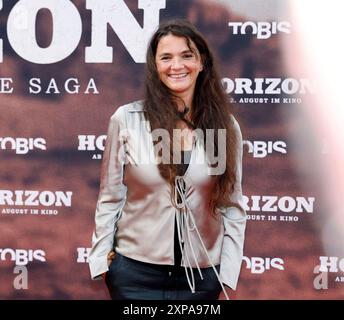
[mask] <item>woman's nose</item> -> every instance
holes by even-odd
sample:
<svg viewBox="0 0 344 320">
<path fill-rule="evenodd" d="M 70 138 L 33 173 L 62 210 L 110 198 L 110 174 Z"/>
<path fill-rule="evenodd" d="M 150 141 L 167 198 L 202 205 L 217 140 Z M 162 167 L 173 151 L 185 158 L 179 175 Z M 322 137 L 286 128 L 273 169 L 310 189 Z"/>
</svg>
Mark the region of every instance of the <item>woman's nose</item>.
<svg viewBox="0 0 344 320">
<path fill-rule="evenodd" d="M 171 68 L 174 69 L 178 69 L 183 68 L 183 64 L 181 60 L 181 58 L 180 60 L 177 56 L 176 58 L 173 58 L 171 62 Z"/>
</svg>

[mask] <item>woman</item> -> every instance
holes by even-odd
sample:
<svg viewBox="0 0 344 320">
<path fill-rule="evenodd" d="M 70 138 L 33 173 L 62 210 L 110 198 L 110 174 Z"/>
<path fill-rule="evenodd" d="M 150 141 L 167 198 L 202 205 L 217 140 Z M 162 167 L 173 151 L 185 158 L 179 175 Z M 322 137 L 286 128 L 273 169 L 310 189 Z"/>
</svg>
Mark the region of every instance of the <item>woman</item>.
<svg viewBox="0 0 344 320">
<path fill-rule="evenodd" d="M 222 289 L 227 299 L 226 286 L 236 290 L 242 259 L 246 218 L 241 190 L 242 140 L 239 124 L 231 114 L 227 99 L 214 66 L 214 59 L 203 36 L 188 21 L 176 20 L 161 24 L 149 43 L 146 67 L 145 99 L 119 107 L 111 118 L 103 159 L 100 190 L 95 217 L 96 226 L 92 239 L 92 247 L 89 258 L 92 279 L 105 278 L 112 299 L 218 299 Z"/>
</svg>

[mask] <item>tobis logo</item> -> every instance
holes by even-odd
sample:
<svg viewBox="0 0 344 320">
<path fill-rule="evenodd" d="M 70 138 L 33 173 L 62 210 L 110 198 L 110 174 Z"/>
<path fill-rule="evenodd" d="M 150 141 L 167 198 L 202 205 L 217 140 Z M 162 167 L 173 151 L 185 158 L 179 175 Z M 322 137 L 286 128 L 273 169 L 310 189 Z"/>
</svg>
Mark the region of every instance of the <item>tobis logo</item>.
<svg viewBox="0 0 344 320">
<path fill-rule="evenodd" d="M 246 264 L 246 268 L 251 270 L 251 273 L 256 274 L 261 274 L 267 271 L 268 270 L 275 269 L 283 271 L 284 269 L 284 260 L 281 258 L 272 258 L 252 257 L 250 258 L 244 255 L 243 260 Z"/>
<path fill-rule="evenodd" d="M 290 22 L 286 21 L 276 22 L 277 21 L 269 22 L 264 21 L 260 22 L 247 21 L 245 22 L 229 22 L 228 25 L 231 30 L 232 28 L 232 33 L 236 35 L 241 34 L 251 34 L 256 35 L 257 39 L 269 39 L 273 35 L 280 33 L 285 33 L 290 34 L 291 32 L 290 30 L 291 26 Z"/>
<path fill-rule="evenodd" d="M 0 150 L 15 150 L 16 154 L 26 154 L 30 151 L 35 149 L 46 150 L 46 140 L 43 138 L 24 138 L 20 137 L 16 138 L 10 137 L 0 137 Z"/>
<path fill-rule="evenodd" d="M 0 248 L 0 261 L 14 261 L 16 266 L 17 265 L 23 266 L 35 260 L 43 262 L 46 262 L 45 253 L 45 251 L 41 249 L 20 249 L 4 248 Z"/>
<path fill-rule="evenodd" d="M 287 146 L 286 142 L 282 141 L 257 141 L 243 140 L 243 144 L 247 146 L 248 148 L 248 153 L 253 154 L 254 159 L 255 158 L 264 158 L 268 155 L 273 153 L 274 152 L 285 154 L 287 153 Z"/>
</svg>

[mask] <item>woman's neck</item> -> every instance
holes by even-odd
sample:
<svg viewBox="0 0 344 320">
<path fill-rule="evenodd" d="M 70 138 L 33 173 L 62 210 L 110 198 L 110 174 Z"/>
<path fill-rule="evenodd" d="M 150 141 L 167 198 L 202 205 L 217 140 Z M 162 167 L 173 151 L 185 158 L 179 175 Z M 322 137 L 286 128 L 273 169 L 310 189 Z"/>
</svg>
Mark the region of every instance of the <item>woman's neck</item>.
<svg viewBox="0 0 344 320">
<path fill-rule="evenodd" d="M 190 112 L 192 108 L 192 103 L 193 97 L 189 95 L 184 95 L 186 96 L 179 96 L 179 97 L 176 101 L 178 107 L 178 111 L 180 112 L 184 112 L 186 106 L 187 108 L 188 106 Z"/>
</svg>

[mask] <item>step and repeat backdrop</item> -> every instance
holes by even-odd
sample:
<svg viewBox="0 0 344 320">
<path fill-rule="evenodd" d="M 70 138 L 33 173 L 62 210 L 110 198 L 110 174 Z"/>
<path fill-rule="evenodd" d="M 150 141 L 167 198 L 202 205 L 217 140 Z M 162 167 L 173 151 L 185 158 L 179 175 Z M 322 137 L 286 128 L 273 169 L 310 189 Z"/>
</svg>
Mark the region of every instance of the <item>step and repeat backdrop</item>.
<svg viewBox="0 0 344 320">
<path fill-rule="evenodd" d="M 146 44 L 159 22 L 176 17 L 189 19 L 205 36 L 216 55 L 224 87 L 233 104 L 236 116 L 241 126 L 244 141 L 243 172 L 243 189 L 248 217 L 244 255 L 238 289 L 230 296 L 235 299 L 344 299 L 344 261 L 341 213 L 329 196 L 338 190 L 335 183 L 329 184 L 323 180 L 324 173 L 339 164 L 330 161 L 336 149 L 327 135 L 320 114 L 330 107 L 331 99 L 324 99 L 320 106 L 317 94 L 317 84 L 312 77 L 312 68 L 305 67 L 311 58 L 303 50 L 307 45 L 297 13 L 288 1 L 196 0 L 22 0 L 18 1 L 0 0 L 0 299 L 109 299 L 104 282 L 90 280 L 88 259 L 94 222 L 94 215 L 99 186 L 100 168 L 109 118 L 119 106 L 142 98 Z"/>
</svg>

